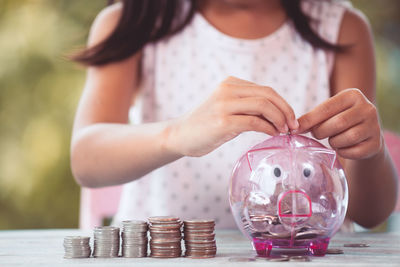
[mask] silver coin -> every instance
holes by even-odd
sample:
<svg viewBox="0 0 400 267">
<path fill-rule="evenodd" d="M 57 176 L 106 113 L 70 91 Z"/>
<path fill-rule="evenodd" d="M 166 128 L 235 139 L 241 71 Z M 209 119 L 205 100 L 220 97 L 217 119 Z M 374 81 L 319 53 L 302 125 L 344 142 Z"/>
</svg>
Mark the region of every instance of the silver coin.
<svg viewBox="0 0 400 267">
<path fill-rule="evenodd" d="M 347 247 L 369 247 L 369 244 L 363 243 L 347 243 L 349 244 L 345 244 L 342 246 Z"/>
<path fill-rule="evenodd" d="M 77 241 L 82 242 L 89 242 L 90 238 L 91 237 L 83 236 L 66 236 L 64 239 L 64 241 L 69 241 L 73 242 Z"/>
<path fill-rule="evenodd" d="M 268 261 L 273 262 L 280 262 L 289 261 L 289 257 L 271 257 L 273 258 L 268 258 Z"/>
<path fill-rule="evenodd" d="M 269 224 L 280 224 L 280 221 L 278 216 L 276 215 L 250 215 L 250 220 L 252 223 L 263 222 Z"/>
<path fill-rule="evenodd" d="M 256 259 L 255 258 L 245 257 L 233 257 L 228 259 L 230 260 L 228 261 L 233 262 L 249 262 L 256 261 Z"/>
<path fill-rule="evenodd" d="M 319 235 L 321 235 L 325 232 L 317 230 L 307 230 L 309 231 L 300 232 L 296 233 L 295 239 L 300 240 L 307 239 L 311 239 L 315 238 Z"/>
<path fill-rule="evenodd" d="M 122 257 L 131 258 L 147 257 L 147 252 L 148 240 L 147 236 L 148 226 L 147 222 L 143 221 L 135 220 L 131 220 L 127 221 L 123 221 L 122 224 L 123 224 L 121 236 L 122 242 L 121 249 L 121 253 Z"/>
<path fill-rule="evenodd" d="M 93 257 L 105 258 L 114 257 L 118 257 L 119 253 L 120 241 L 120 233 L 118 227 L 110 226 L 103 226 L 94 228 Z"/>
<path fill-rule="evenodd" d="M 122 221 L 123 226 L 127 226 L 131 227 L 134 226 L 138 226 L 147 225 L 147 222 L 146 221 L 138 220 L 124 220 L 126 221 Z"/>
<path fill-rule="evenodd" d="M 303 262 L 307 262 L 312 260 L 307 256 L 290 256 L 289 259 L 290 261 Z"/>
<path fill-rule="evenodd" d="M 63 243 L 65 255 L 64 253 L 64 258 L 86 258 L 90 257 L 91 251 L 91 249 L 89 243 L 90 237 L 80 236 L 68 236 L 64 238 L 64 241 Z"/>
<path fill-rule="evenodd" d="M 342 249 L 336 248 L 329 248 L 326 250 L 326 254 L 344 254 L 344 251 Z"/>
<path fill-rule="evenodd" d="M 106 234 L 111 233 L 119 232 L 120 229 L 118 227 L 110 226 L 101 226 L 99 227 L 95 227 L 94 229 L 94 233 Z"/>
</svg>

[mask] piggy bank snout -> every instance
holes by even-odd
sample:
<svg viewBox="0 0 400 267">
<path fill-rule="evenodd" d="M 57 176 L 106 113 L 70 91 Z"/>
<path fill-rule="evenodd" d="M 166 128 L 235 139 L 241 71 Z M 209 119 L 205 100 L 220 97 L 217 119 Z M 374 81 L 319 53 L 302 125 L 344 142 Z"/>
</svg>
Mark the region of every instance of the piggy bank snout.
<svg viewBox="0 0 400 267">
<path fill-rule="evenodd" d="M 280 217 L 308 217 L 312 216 L 312 206 L 310 197 L 303 191 L 299 190 L 290 190 L 281 193 L 278 199 L 278 213 Z"/>
<path fill-rule="evenodd" d="M 308 220 L 312 215 L 312 205 L 310 197 L 304 191 L 300 190 L 288 190 L 290 191 L 285 191 L 280 194 L 278 198 L 278 215 L 280 219 L 284 225 L 301 225 L 308 221 Z"/>
</svg>

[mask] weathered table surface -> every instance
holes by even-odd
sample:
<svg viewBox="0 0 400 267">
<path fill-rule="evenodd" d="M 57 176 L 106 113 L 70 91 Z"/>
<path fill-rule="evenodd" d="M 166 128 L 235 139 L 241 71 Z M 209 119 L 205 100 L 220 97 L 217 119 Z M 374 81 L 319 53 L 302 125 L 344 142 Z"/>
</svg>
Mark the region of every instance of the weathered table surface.
<svg viewBox="0 0 400 267">
<path fill-rule="evenodd" d="M 400 233 L 371 233 L 337 234 L 331 242 L 330 247 L 338 247 L 344 250 L 344 254 L 338 255 L 327 255 L 323 257 L 312 257 L 312 262 L 269 262 L 264 259 L 258 259 L 252 262 L 230 262 L 229 259 L 233 257 L 251 257 L 255 255 L 248 240 L 244 238 L 240 232 L 231 230 L 220 231 L 216 232 L 218 252 L 217 257 L 209 259 L 192 259 L 183 257 L 171 259 L 139 258 L 117 258 L 103 259 L 97 258 L 75 259 L 63 259 L 63 238 L 68 235 L 85 235 L 92 236 L 92 232 L 85 232 L 78 230 L 50 230 L 34 230 L 0 231 L 0 266 L 18 266 L 22 265 L 31 266 L 143 266 L 239 266 L 259 265 L 274 266 L 280 265 L 301 266 L 374 266 L 378 265 L 389 266 L 400 266 Z M 346 243 L 362 243 L 368 243 L 371 247 L 361 248 L 354 248 L 342 247 Z"/>
</svg>

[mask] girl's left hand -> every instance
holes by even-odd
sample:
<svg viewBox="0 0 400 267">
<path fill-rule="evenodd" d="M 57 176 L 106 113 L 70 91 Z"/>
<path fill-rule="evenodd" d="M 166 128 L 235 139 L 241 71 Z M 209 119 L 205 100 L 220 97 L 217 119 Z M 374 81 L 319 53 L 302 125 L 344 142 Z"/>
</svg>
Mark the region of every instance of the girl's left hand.
<svg viewBox="0 0 400 267">
<path fill-rule="evenodd" d="M 329 143 L 337 152 L 341 157 L 351 159 L 364 159 L 372 157 L 380 152 L 384 145 L 383 136 L 379 122 L 379 116 L 376 108 L 359 89 L 352 88 L 341 91 L 298 119 L 300 126 L 294 133 L 303 133 L 311 131 L 312 135 L 318 139 L 329 138 Z"/>
</svg>

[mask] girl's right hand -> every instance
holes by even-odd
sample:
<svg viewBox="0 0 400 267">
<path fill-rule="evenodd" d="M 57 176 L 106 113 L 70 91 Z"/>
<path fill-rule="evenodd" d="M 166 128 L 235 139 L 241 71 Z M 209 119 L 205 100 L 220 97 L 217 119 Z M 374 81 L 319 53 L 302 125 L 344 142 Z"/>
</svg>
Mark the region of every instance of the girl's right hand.
<svg viewBox="0 0 400 267">
<path fill-rule="evenodd" d="M 251 131 L 262 132 L 274 136 L 280 133 L 286 133 L 299 127 L 293 110 L 284 99 L 271 88 L 266 86 L 262 86 L 243 80 L 233 77 L 227 77 L 218 87 L 215 91 L 203 104 L 188 114 L 180 118 L 175 120 L 167 127 L 164 142 L 166 148 L 182 156 L 202 156 L 212 151 L 221 145 L 237 136 L 242 132 Z"/>
</svg>

